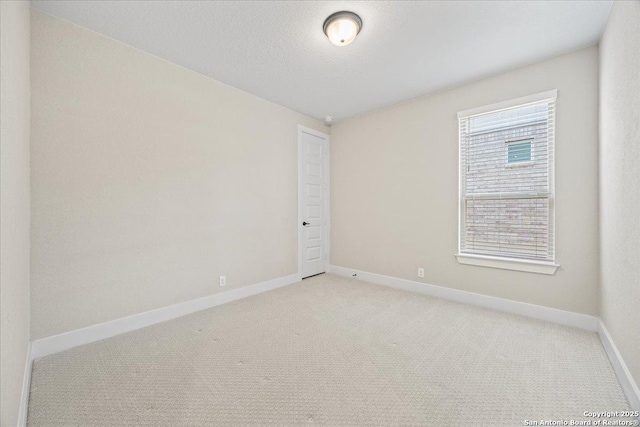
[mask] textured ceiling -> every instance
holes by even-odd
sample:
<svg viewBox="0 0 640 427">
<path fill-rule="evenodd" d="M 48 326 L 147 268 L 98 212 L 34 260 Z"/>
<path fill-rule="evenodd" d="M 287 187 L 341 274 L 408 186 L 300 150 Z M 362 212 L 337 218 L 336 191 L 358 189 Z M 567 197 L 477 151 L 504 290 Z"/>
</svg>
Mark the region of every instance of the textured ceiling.
<svg viewBox="0 0 640 427">
<path fill-rule="evenodd" d="M 331 114 L 336 121 L 538 61 L 596 43 L 601 36 L 611 5 L 611 1 L 511 1 L 359 2 L 355 1 L 313 2 L 101 1 L 34 1 L 32 7 L 62 18 L 291 109 L 319 119 Z M 323 21 L 329 14 L 341 10 L 352 10 L 363 18 L 363 29 L 357 39 L 348 47 L 337 47 L 331 44 L 322 32 Z"/>
</svg>

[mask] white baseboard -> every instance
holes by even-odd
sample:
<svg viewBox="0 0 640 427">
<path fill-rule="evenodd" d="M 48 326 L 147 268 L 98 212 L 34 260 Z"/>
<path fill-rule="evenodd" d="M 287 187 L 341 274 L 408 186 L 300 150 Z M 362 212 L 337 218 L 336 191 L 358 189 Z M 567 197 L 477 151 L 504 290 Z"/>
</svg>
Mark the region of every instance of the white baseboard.
<svg viewBox="0 0 640 427">
<path fill-rule="evenodd" d="M 27 351 L 27 357 L 25 363 L 21 396 L 18 418 L 18 427 L 26 426 L 28 409 L 30 386 L 31 381 L 32 361 L 32 346 L 30 342 Z"/>
<path fill-rule="evenodd" d="M 467 304 L 479 306 L 547 321 L 568 326 L 576 327 L 594 332 L 598 330 L 598 317 L 577 313 L 516 301 L 460 290 L 377 274 L 332 265 L 329 269 L 331 273 L 346 277 L 350 277 L 386 286 L 415 292 Z"/>
<path fill-rule="evenodd" d="M 274 279 L 248 286 L 153 310 L 103 323 L 33 341 L 31 349 L 31 361 L 36 359 L 75 347 L 104 339 L 159 323 L 233 301 L 291 284 L 301 280 L 301 276 L 297 274 Z"/>
<path fill-rule="evenodd" d="M 598 332 L 603 346 L 609 358 L 613 368 L 630 405 L 633 410 L 640 411 L 640 390 L 638 386 L 635 382 L 630 372 L 602 320 L 599 320 L 598 325 Z"/>
</svg>

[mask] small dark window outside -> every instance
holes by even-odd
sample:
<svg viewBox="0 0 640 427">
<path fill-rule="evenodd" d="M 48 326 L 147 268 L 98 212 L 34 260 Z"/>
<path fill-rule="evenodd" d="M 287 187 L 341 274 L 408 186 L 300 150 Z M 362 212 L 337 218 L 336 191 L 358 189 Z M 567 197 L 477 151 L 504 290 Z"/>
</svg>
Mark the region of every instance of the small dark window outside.
<svg viewBox="0 0 640 427">
<path fill-rule="evenodd" d="M 511 143 L 507 144 L 508 153 L 507 160 L 507 164 L 514 164 L 532 161 L 532 144 L 530 140 L 525 142 Z"/>
</svg>

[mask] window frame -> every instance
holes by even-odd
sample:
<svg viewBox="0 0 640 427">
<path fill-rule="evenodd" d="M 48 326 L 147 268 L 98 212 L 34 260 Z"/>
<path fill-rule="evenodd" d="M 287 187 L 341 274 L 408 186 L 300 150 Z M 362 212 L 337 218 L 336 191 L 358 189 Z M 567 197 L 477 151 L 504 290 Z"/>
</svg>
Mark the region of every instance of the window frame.
<svg viewBox="0 0 640 427">
<path fill-rule="evenodd" d="M 462 164 L 463 135 L 460 131 L 460 120 L 470 118 L 474 116 L 515 108 L 537 103 L 557 101 L 558 90 L 549 91 L 462 111 L 458 113 L 458 152 L 459 160 L 458 164 L 459 180 L 458 198 L 459 202 L 458 213 L 458 243 L 456 257 L 457 261 L 461 264 L 552 275 L 556 272 L 560 265 L 556 263 L 555 197 L 555 154 L 548 163 L 550 183 L 549 188 L 549 225 L 553 239 L 553 249 L 554 260 L 539 260 L 467 253 L 462 253 L 462 227 L 466 220 L 462 217 L 465 213 L 464 204 L 467 198 L 463 194 L 463 168 L 467 166 Z M 506 167 L 515 168 L 530 166 L 535 163 L 533 144 L 532 140 L 532 157 L 530 162 L 506 163 Z M 555 123 L 554 125 L 553 145 L 555 145 Z M 508 157 L 508 148 L 506 148 L 507 155 Z"/>
</svg>

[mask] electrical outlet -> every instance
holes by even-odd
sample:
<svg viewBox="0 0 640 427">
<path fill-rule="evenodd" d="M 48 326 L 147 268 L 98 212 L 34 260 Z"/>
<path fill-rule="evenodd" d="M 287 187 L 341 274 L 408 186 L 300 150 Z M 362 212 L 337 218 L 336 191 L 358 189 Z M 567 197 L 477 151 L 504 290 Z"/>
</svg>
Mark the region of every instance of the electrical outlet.
<svg viewBox="0 0 640 427">
<path fill-rule="evenodd" d="M 220 287 L 226 286 L 226 276 L 220 276 L 219 281 L 219 286 L 222 286 Z"/>
<path fill-rule="evenodd" d="M 424 278 L 424 269 L 422 268 L 418 268 L 418 277 L 423 278 Z"/>
</svg>

